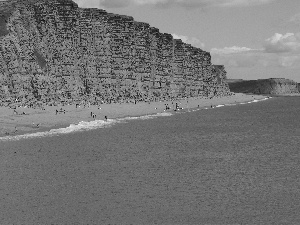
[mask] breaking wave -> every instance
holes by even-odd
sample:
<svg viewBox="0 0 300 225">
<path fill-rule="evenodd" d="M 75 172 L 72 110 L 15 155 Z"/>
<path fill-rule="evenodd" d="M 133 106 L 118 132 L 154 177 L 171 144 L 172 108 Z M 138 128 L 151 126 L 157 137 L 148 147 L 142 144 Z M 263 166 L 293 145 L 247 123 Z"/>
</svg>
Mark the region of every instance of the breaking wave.
<svg viewBox="0 0 300 225">
<path fill-rule="evenodd" d="M 77 124 L 70 124 L 68 127 L 64 128 L 50 129 L 52 130 L 42 132 L 30 133 L 21 135 L 11 136 L 0 137 L 0 141 L 11 141 L 24 139 L 28 139 L 45 137 L 58 136 L 56 135 L 66 134 L 83 131 L 93 130 L 101 128 L 107 128 L 112 126 L 118 123 L 126 123 L 127 121 L 134 120 L 142 120 L 153 119 L 153 118 L 169 116 L 174 115 L 171 113 L 163 112 L 165 113 L 159 113 L 151 115 L 147 115 L 134 117 L 128 117 L 116 119 L 98 120 L 91 121 L 87 122 L 88 121 L 82 121 Z"/>
</svg>

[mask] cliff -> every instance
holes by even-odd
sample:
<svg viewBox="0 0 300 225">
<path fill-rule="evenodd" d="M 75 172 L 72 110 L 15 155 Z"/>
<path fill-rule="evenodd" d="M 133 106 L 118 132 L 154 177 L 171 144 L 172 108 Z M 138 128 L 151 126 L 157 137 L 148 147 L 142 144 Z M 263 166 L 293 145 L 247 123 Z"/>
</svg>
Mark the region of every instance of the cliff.
<svg viewBox="0 0 300 225">
<path fill-rule="evenodd" d="M 272 94 L 276 95 L 285 94 L 298 94 L 299 92 L 298 85 L 295 81 L 287 79 L 281 78 L 270 78 L 270 79 L 248 80 L 227 80 L 229 87 L 232 92 L 246 93 L 261 94 Z"/>
<path fill-rule="evenodd" d="M 9 103 L 17 100 L 23 104 L 31 102 L 42 102 L 48 104 L 55 102 L 66 102 L 70 103 L 85 100 L 92 102 L 118 102 L 132 100 L 145 100 L 166 99 L 182 97 L 230 95 L 226 80 L 226 72 L 223 66 L 212 65 L 210 53 L 173 38 L 170 34 L 163 33 L 146 23 L 136 22 L 132 17 L 113 14 L 100 9 L 87 9 L 79 8 L 77 4 L 70 0 L 10 0 L 4 2 L 0 1 L 0 101 Z"/>
</svg>

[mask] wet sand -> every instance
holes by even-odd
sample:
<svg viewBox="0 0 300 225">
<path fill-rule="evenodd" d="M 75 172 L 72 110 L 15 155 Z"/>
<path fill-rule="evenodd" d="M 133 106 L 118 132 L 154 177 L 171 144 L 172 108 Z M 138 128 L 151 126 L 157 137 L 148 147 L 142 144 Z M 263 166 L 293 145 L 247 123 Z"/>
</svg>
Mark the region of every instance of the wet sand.
<svg viewBox="0 0 300 225">
<path fill-rule="evenodd" d="M 47 106 L 42 109 L 38 109 L 18 107 L 15 110 L 7 107 L 0 107 L 0 136 L 17 135 L 48 130 L 55 128 L 66 127 L 72 124 L 77 124 L 82 121 L 104 120 L 106 115 L 109 119 L 117 118 L 121 118 L 129 116 L 137 116 L 153 114 L 168 111 L 174 111 L 177 102 L 179 108 L 185 109 L 192 108 L 198 108 L 209 107 L 222 104 L 230 104 L 262 99 L 266 97 L 261 95 L 248 95 L 236 93 L 231 96 L 211 98 L 191 98 L 172 101 L 153 102 L 149 103 L 144 102 L 132 103 L 101 104 L 100 106 L 96 106 L 92 105 L 84 107 L 84 106 L 69 105 Z M 168 110 L 166 110 L 166 106 L 170 106 Z M 94 118 L 90 115 L 97 115 Z"/>
</svg>

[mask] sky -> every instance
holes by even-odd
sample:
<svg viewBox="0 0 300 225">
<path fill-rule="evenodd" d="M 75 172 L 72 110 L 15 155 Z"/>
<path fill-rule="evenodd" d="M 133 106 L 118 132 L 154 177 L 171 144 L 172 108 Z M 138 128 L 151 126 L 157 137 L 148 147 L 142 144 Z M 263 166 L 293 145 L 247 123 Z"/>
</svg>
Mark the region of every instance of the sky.
<svg viewBox="0 0 300 225">
<path fill-rule="evenodd" d="M 249 80 L 253 79 L 280 78 L 285 78 L 300 82 L 300 0 L 74 0 L 80 7 L 87 8 L 100 8 L 112 13 L 133 16 L 136 21 L 146 22 L 155 27 L 159 28 L 160 32 L 172 34 L 174 38 L 178 38 L 184 41 L 211 53 L 213 64 L 218 64 L 225 65 L 228 78 Z"/>
</svg>

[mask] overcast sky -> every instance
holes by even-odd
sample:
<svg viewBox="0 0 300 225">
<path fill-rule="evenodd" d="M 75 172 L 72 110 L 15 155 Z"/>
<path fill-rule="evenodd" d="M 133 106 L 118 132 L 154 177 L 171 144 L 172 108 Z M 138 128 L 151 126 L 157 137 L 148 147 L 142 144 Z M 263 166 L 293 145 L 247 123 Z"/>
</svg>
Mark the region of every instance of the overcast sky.
<svg viewBox="0 0 300 225">
<path fill-rule="evenodd" d="M 146 22 L 155 27 L 159 28 L 161 32 L 173 34 L 173 36 L 202 49 L 211 52 L 213 64 L 224 64 L 230 78 L 255 79 L 260 79 L 274 77 L 280 77 L 292 79 L 300 83 L 300 0 L 75 0 L 79 7 L 96 8 L 101 8 L 113 13 L 133 16 L 136 21 Z"/>
</svg>

